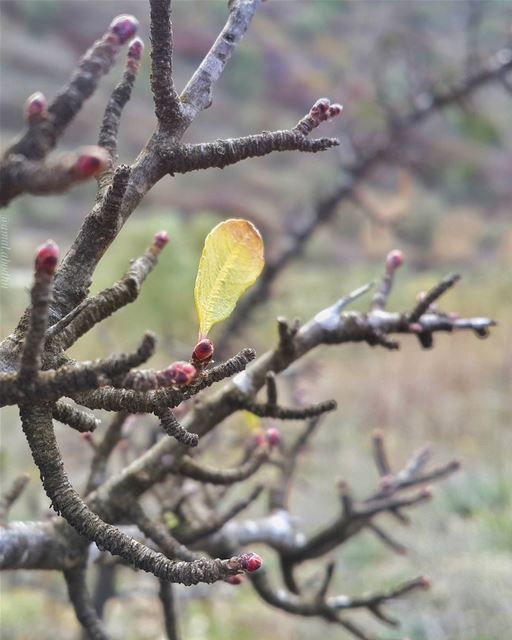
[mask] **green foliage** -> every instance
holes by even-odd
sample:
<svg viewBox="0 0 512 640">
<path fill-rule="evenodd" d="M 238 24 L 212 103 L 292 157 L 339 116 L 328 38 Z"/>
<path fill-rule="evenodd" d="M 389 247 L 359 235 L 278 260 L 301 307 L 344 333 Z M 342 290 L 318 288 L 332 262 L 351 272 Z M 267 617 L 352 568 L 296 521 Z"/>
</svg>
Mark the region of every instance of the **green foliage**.
<svg viewBox="0 0 512 640">
<path fill-rule="evenodd" d="M 453 107 L 445 110 L 445 117 L 459 133 L 475 141 L 486 145 L 497 146 L 501 144 L 501 133 L 495 125 L 493 120 L 482 114 Z"/>
</svg>

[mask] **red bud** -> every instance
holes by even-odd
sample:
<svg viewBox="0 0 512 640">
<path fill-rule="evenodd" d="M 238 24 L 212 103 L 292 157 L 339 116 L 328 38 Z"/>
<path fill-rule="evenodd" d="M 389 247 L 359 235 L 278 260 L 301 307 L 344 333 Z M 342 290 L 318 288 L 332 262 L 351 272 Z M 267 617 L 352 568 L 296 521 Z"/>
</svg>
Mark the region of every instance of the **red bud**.
<svg viewBox="0 0 512 640">
<path fill-rule="evenodd" d="M 278 446 L 281 440 L 281 435 L 279 429 L 275 428 L 270 428 L 266 431 L 265 436 L 265 440 L 272 446 Z"/>
<path fill-rule="evenodd" d="M 81 439 L 88 444 L 93 447 L 95 446 L 95 441 L 94 434 L 91 432 L 83 432 L 85 433 L 81 433 Z"/>
<path fill-rule="evenodd" d="M 330 102 L 329 98 L 319 98 L 315 103 L 310 110 L 310 115 L 317 117 L 326 114 L 328 111 L 330 106 Z"/>
<path fill-rule="evenodd" d="M 189 384 L 193 381 L 197 374 L 196 368 L 190 363 L 183 361 L 178 361 L 173 363 L 166 369 L 165 374 L 172 384 L 180 386 L 184 386 Z"/>
<path fill-rule="evenodd" d="M 386 262 L 386 268 L 387 272 L 391 274 L 397 269 L 403 265 L 404 259 L 402 252 L 399 250 L 393 250 L 387 255 Z"/>
<path fill-rule="evenodd" d="M 243 554 L 240 558 L 242 568 L 248 572 L 253 572 L 259 569 L 262 564 L 262 560 L 260 556 L 254 553 L 250 552 L 250 553 Z"/>
<path fill-rule="evenodd" d="M 72 168 L 73 173 L 79 178 L 88 178 L 96 175 L 102 172 L 108 165 L 110 159 L 106 150 L 97 146 L 91 146 L 83 149 L 80 155 L 74 164 Z"/>
<path fill-rule="evenodd" d="M 128 57 L 138 61 L 141 57 L 143 53 L 144 49 L 144 43 L 141 38 L 138 37 L 132 40 L 129 46 L 128 53 Z"/>
<path fill-rule="evenodd" d="M 192 356 L 193 360 L 201 364 L 205 364 L 212 358 L 214 351 L 214 347 L 212 341 L 206 338 L 204 338 L 197 343 L 194 349 Z"/>
<path fill-rule="evenodd" d="M 110 25 L 110 31 L 118 37 L 120 43 L 123 44 L 134 36 L 137 31 L 139 24 L 137 19 L 132 15 L 122 14 L 113 19 Z"/>
<path fill-rule="evenodd" d="M 47 112 L 47 102 L 46 98 L 43 93 L 39 92 L 35 92 L 28 97 L 25 103 L 24 107 L 25 115 L 26 119 L 30 121 L 36 118 L 45 116 Z"/>
<path fill-rule="evenodd" d="M 58 262 L 59 254 L 59 249 L 57 244 L 51 240 L 49 240 L 39 247 L 36 254 L 35 267 L 36 271 L 45 272 L 51 275 L 54 273 Z"/>
<path fill-rule="evenodd" d="M 166 246 L 169 241 L 169 236 L 167 231 L 161 231 L 154 235 L 154 244 L 160 249 L 161 249 Z"/>
<path fill-rule="evenodd" d="M 340 115 L 344 107 L 340 104 L 336 103 L 337 104 L 333 104 L 329 107 L 327 115 L 329 119 L 336 117 Z"/>
<path fill-rule="evenodd" d="M 243 576 L 239 575 L 233 575 L 225 578 L 225 582 L 235 586 L 243 583 Z"/>
</svg>

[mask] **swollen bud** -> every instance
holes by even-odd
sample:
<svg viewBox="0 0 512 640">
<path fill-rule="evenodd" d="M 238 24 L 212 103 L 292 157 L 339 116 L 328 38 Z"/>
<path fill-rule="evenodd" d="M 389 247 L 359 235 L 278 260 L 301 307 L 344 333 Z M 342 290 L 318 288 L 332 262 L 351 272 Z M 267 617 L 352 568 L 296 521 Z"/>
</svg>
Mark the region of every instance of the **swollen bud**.
<svg viewBox="0 0 512 640">
<path fill-rule="evenodd" d="M 95 441 L 94 434 L 90 432 L 85 432 L 80 434 L 81 436 L 82 441 L 87 443 L 88 444 L 92 447 L 96 446 L 95 445 Z"/>
<path fill-rule="evenodd" d="M 402 252 L 399 250 L 394 250 L 389 252 L 386 259 L 386 269 L 389 274 L 392 274 L 397 269 L 402 266 L 404 260 Z"/>
<path fill-rule="evenodd" d="M 47 102 L 46 98 L 43 93 L 39 92 L 35 92 L 28 97 L 25 103 L 24 107 L 24 111 L 26 119 L 30 122 L 38 118 L 44 118 L 47 114 Z"/>
<path fill-rule="evenodd" d="M 90 146 L 84 148 L 73 165 L 72 170 L 73 173 L 77 178 L 82 179 L 88 178 L 96 175 L 104 171 L 110 162 L 109 156 L 106 150 L 97 146 Z"/>
<path fill-rule="evenodd" d="M 250 552 L 249 553 L 243 554 L 240 558 L 241 565 L 244 570 L 248 572 L 253 572 L 259 569 L 262 564 L 262 560 L 260 556 L 254 553 Z"/>
<path fill-rule="evenodd" d="M 432 586 L 432 584 L 431 579 L 427 576 L 422 576 L 420 580 L 420 587 L 426 590 L 430 590 Z"/>
<path fill-rule="evenodd" d="M 268 428 L 265 434 L 265 439 L 267 443 L 271 446 L 276 446 L 280 444 L 281 440 L 281 435 L 279 429 L 275 428 Z"/>
<path fill-rule="evenodd" d="M 139 24 L 137 19 L 132 15 L 122 14 L 114 18 L 109 27 L 110 31 L 118 37 L 120 44 L 123 44 L 134 36 L 137 31 Z"/>
<path fill-rule="evenodd" d="M 332 104 L 329 108 L 327 114 L 328 119 L 331 119 L 340 115 L 344 107 L 340 104 L 336 103 L 337 104 Z"/>
<path fill-rule="evenodd" d="M 192 354 L 192 358 L 195 363 L 203 365 L 210 361 L 213 355 L 214 351 L 214 347 L 212 341 L 206 338 L 204 338 L 197 343 Z"/>
<path fill-rule="evenodd" d="M 49 240 L 39 247 L 36 254 L 35 265 L 35 270 L 38 272 L 44 272 L 50 275 L 54 273 L 58 262 L 59 254 L 59 249 L 57 244 L 53 240 Z"/>
<path fill-rule="evenodd" d="M 138 61 L 141 57 L 143 53 L 144 49 L 144 43 L 141 38 L 138 37 L 131 41 L 129 46 L 128 53 L 128 57 Z"/>
<path fill-rule="evenodd" d="M 327 114 L 330 106 L 330 102 L 329 98 L 319 98 L 310 109 L 310 115 L 316 117 Z"/>
<path fill-rule="evenodd" d="M 243 583 L 243 576 L 239 575 L 231 575 L 233 576 L 228 576 L 223 580 L 226 582 L 230 584 L 235 586 Z"/>
<path fill-rule="evenodd" d="M 171 383 L 180 386 L 184 386 L 190 384 L 195 378 L 197 374 L 196 368 L 190 363 L 183 361 L 178 361 L 173 363 L 165 370 L 165 374 Z"/>
<path fill-rule="evenodd" d="M 169 241 L 169 236 L 167 231 L 161 231 L 154 235 L 154 243 L 157 248 L 161 249 L 166 246 Z"/>
</svg>

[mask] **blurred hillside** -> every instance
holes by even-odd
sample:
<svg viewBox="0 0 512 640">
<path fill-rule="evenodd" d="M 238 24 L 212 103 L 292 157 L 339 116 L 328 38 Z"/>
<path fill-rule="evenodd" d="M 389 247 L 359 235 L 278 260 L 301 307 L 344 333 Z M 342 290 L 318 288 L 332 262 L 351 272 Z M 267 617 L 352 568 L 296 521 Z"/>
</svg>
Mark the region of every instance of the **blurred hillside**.
<svg viewBox="0 0 512 640">
<path fill-rule="evenodd" d="M 447 271 L 458 269 L 465 277 L 441 306 L 449 311 L 496 317 L 500 324 L 487 342 L 469 335 L 441 336 L 432 352 L 420 352 L 412 336 L 397 354 L 358 345 L 320 351 L 282 379 L 283 391 L 314 401 L 336 397 L 341 408 L 325 424 L 302 470 L 295 505 L 308 532 L 329 518 L 335 503 L 334 477 L 346 478 L 359 496 L 375 482 L 370 462 L 370 434 L 375 427 L 384 428 L 397 461 L 430 439 L 441 461 L 460 456 L 465 469 L 438 490 L 438 500 L 413 516 L 413 526 L 396 534 L 411 550 L 407 557 L 395 557 L 368 534 L 350 544 L 339 555 L 340 590 L 353 594 L 425 572 L 433 575 L 434 591 L 396 605 L 396 615 L 405 621 L 404 630 L 384 632 L 383 637 L 419 640 L 505 640 L 512 625 L 512 471 L 510 467 L 512 360 L 510 341 L 512 277 L 512 142 L 511 97 L 498 83 L 476 93 L 472 99 L 435 116 L 409 136 L 394 160 L 378 167 L 358 188 L 357 201 L 341 207 L 334 220 L 316 234 L 303 259 L 286 270 L 275 283 L 270 304 L 257 310 L 243 335 L 234 339 L 232 347 L 249 344 L 261 352 L 274 340 L 276 315 L 306 319 L 347 291 L 377 277 L 388 249 L 402 247 L 407 258 L 389 307 L 403 310 Z M 390 114 L 408 114 L 415 96 L 432 89 L 446 89 L 511 41 L 510 2 L 492 1 L 270 0 L 264 4 L 215 91 L 213 105 L 196 120 L 186 140 L 196 142 L 293 126 L 323 94 L 344 105 L 343 117 L 323 127 L 320 134 L 341 136 L 341 148 L 317 155 L 286 153 L 244 162 L 233 167 L 164 179 L 147 197 L 125 227 L 97 271 L 94 290 L 110 285 L 145 247 L 155 231 L 168 228 L 172 241 L 135 305 L 121 311 L 74 347 L 76 356 L 91 358 L 133 346 L 145 329 L 155 330 L 161 342 L 152 366 L 187 356 L 197 331 L 191 289 L 204 236 L 222 217 L 247 216 L 263 230 L 269 256 L 285 246 L 287 232 L 308 216 L 309 204 L 346 178 L 342 168 L 387 132 Z M 141 23 L 140 34 L 149 46 L 149 12 L 146 0 L 2 0 L 0 101 L 3 146 L 22 128 L 22 105 L 27 96 L 38 89 L 50 97 L 63 85 L 80 55 L 119 12 L 135 14 Z M 19 197 L 7 215 L 11 251 L 8 287 L 2 290 L 2 335 L 12 329 L 26 304 L 34 247 L 52 236 L 65 250 L 94 199 L 94 184 L 86 184 L 58 197 Z M 246 625 L 257 604 L 248 587 L 238 590 L 218 584 L 191 603 L 187 590 L 180 591 L 185 640 L 241 640 L 345 638 L 339 631 L 313 621 L 292 621 L 286 615 L 258 604 L 257 624 Z M 0 614 L 4 640 L 53 640 L 56 619 L 61 640 L 80 637 L 58 575 L 9 574 Z M 224 0 L 174 0 L 175 64 L 178 89 L 183 87 L 224 22 L 227 9 Z M 109 603 L 106 620 L 114 633 L 129 640 L 154 640 L 162 636 L 153 582 L 121 569 L 120 598 Z M 21 470 L 30 470 L 34 482 L 13 512 L 13 518 L 45 518 L 48 509 L 14 410 L 2 414 L 1 478 L 9 480 Z M 149 85 L 149 50 L 121 122 L 119 160 L 131 163 L 154 127 Z M 95 143 L 106 99 L 121 74 L 121 60 L 66 132 L 60 149 Z M 58 434 L 72 481 L 81 486 L 86 456 L 81 438 L 62 427 Z M 142 444 L 139 440 L 133 448 L 115 453 L 114 468 L 120 469 Z M 235 419 L 222 427 L 235 444 L 244 426 Z"/>
<path fill-rule="evenodd" d="M 200 141 L 292 126 L 320 95 L 345 104 L 342 119 L 322 128 L 324 135 L 341 135 L 342 149 L 315 156 L 293 153 L 245 162 L 222 172 L 216 170 L 164 180 L 149 196 L 137 216 L 144 216 L 155 207 L 191 216 L 205 211 L 228 215 L 249 215 L 267 232 L 267 242 L 277 245 L 281 230 L 293 224 L 297 210 L 343 178 L 342 167 L 352 160 L 353 145 L 364 151 L 385 132 L 389 114 L 406 114 L 417 96 L 426 91 L 445 88 L 478 67 L 478 63 L 505 46 L 510 35 L 510 8 L 507 2 L 362 2 L 293 0 L 265 3 L 217 88 L 213 106 L 200 117 L 188 135 L 188 141 Z M 418 265 L 512 259 L 512 238 L 507 227 L 512 189 L 510 99 L 500 85 L 479 91 L 472 100 L 448 109 L 415 131 L 397 159 L 374 172 L 361 194 L 362 207 L 340 211 L 330 247 L 343 259 L 381 256 L 398 241 L 404 249 L 411 247 Z M 65 0 L 3 0 L 2 5 L 2 48 L 3 70 L 1 78 L 2 138 L 5 144 L 22 126 L 22 103 L 34 89 L 53 96 L 66 79 L 77 59 L 119 11 L 133 12 L 141 22 L 140 35 L 148 42 L 148 8 L 143 0 L 120 2 Z M 177 88 L 182 88 L 223 24 L 227 8 L 221 0 L 198 1 L 175 1 L 174 10 Z M 19 227 L 45 228 L 38 241 L 50 232 L 70 238 L 91 201 L 92 184 L 73 190 L 68 196 L 38 200 L 28 197 L 16 200 L 11 218 Z M 121 127 L 120 159 L 132 161 L 152 130 L 154 119 L 148 86 L 150 57 L 148 52 Z M 107 78 L 65 135 L 65 148 L 95 142 L 105 100 L 121 72 L 120 63 Z M 476 36 L 472 20 L 476 10 L 479 21 Z"/>
</svg>

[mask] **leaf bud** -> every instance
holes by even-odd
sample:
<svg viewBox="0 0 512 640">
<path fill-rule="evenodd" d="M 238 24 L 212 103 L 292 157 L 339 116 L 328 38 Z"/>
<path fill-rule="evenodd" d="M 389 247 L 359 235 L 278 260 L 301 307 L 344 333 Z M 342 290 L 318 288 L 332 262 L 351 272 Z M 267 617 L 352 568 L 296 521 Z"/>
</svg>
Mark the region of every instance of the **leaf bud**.
<svg viewBox="0 0 512 640">
<path fill-rule="evenodd" d="M 197 374 L 196 368 L 188 362 L 182 361 L 178 361 L 171 364 L 165 371 L 165 376 L 169 379 L 170 383 L 179 386 L 189 385 L 195 378 Z"/>
<path fill-rule="evenodd" d="M 137 37 L 131 41 L 128 51 L 128 57 L 138 61 L 141 57 L 144 51 L 144 43 L 141 38 Z"/>
<path fill-rule="evenodd" d="M 85 148 L 84 148 L 75 162 L 72 167 L 72 171 L 75 176 L 80 179 L 83 179 L 98 175 L 99 173 L 103 172 L 108 165 L 110 159 L 106 150 L 97 146 L 90 146 Z"/>
<path fill-rule="evenodd" d="M 137 31 L 139 24 L 137 19 L 133 15 L 125 14 L 121 14 L 113 19 L 109 27 L 110 31 L 118 37 L 120 44 L 123 44 L 134 36 Z"/>
<path fill-rule="evenodd" d="M 281 434 L 278 428 L 273 427 L 268 429 L 265 434 L 265 439 L 267 443 L 271 446 L 276 446 L 280 444 L 281 440 Z"/>
<path fill-rule="evenodd" d="M 205 364 L 210 361 L 213 355 L 214 351 L 214 347 L 212 341 L 207 338 L 204 338 L 198 342 L 195 347 L 192 356 L 193 361 L 200 364 Z"/>
<path fill-rule="evenodd" d="M 58 262 L 59 254 L 59 247 L 54 241 L 49 240 L 39 247 L 36 254 L 35 266 L 35 270 L 39 272 L 44 272 L 50 275 L 54 273 Z"/>
<path fill-rule="evenodd" d="M 169 236 L 167 231 L 164 230 L 159 232 L 154 236 L 154 243 L 157 248 L 161 249 L 166 246 L 169 241 Z"/>
<path fill-rule="evenodd" d="M 242 555 L 240 558 L 241 565 L 244 570 L 248 572 L 253 572 L 259 569 L 262 564 L 262 560 L 260 556 L 254 553 L 250 552 Z"/>
<path fill-rule="evenodd" d="M 403 253 L 399 250 L 394 250 L 389 252 L 386 259 L 386 269 L 389 274 L 392 274 L 397 269 L 402 266 L 404 260 Z"/>
<path fill-rule="evenodd" d="M 30 122 L 38 118 L 44 118 L 47 114 L 47 102 L 46 98 L 43 93 L 38 91 L 30 95 L 27 99 L 24 106 L 24 111 L 26 119 Z"/>
<path fill-rule="evenodd" d="M 311 108 L 310 111 L 310 115 L 314 117 L 318 117 L 327 114 L 330 106 L 330 102 L 329 98 L 324 97 L 317 100 Z"/>
</svg>

